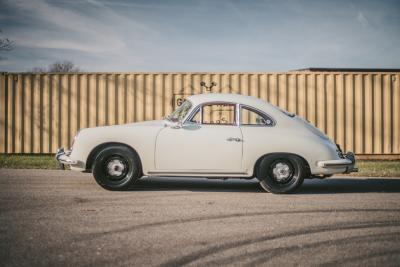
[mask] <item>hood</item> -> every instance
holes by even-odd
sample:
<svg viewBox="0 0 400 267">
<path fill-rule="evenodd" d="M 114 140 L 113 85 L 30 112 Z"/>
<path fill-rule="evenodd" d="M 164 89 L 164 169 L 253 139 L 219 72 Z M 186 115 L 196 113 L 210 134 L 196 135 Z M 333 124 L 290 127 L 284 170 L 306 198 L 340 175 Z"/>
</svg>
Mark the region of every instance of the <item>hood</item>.
<svg viewBox="0 0 400 267">
<path fill-rule="evenodd" d="M 165 121 L 163 120 L 153 120 L 149 121 L 145 121 L 132 123 L 121 125 L 116 125 L 119 126 L 163 126 L 165 125 Z"/>
<path fill-rule="evenodd" d="M 133 127 L 133 128 L 138 127 L 158 127 L 156 128 L 164 127 L 166 121 L 162 120 L 154 120 L 152 121 L 147 121 L 132 123 L 116 125 L 106 126 L 101 126 L 89 128 L 81 129 L 78 133 L 77 135 L 92 133 L 96 132 L 97 133 L 105 133 L 110 132 L 121 131 L 126 130 Z"/>
</svg>

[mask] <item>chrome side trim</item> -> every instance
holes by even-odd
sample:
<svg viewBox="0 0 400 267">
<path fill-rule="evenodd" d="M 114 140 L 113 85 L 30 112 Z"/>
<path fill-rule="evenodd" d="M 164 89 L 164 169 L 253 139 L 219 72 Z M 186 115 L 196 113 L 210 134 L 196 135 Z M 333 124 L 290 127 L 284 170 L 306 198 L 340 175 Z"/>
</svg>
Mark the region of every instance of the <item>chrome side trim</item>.
<svg viewBox="0 0 400 267">
<path fill-rule="evenodd" d="M 169 175 L 177 174 L 182 175 L 186 175 L 190 176 L 191 174 L 198 175 L 220 175 L 224 176 L 229 175 L 247 175 L 247 173 L 245 172 L 211 172 L 197 171 L 199 172 L 191 171 L 148 171 L 148 174 L 155 174 L 164 175 L 162 174 Z"/>
</svg>

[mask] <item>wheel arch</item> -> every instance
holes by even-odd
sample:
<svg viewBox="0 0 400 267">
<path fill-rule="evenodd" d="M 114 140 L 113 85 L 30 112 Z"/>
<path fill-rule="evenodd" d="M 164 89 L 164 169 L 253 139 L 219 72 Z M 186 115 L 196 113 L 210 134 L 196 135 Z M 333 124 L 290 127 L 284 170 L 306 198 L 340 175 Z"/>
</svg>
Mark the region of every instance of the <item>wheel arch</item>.
<svg viewBox="0 0 400 267">
<path fill-rule="evenodd" d="M 124 146 L 128 148 L 134 153 L 136 154 L 139 160 L 140 170 L 141 174 L 143 174 L 142 165 L 142 161 L 139 154 L 134 148 L 129 145 L 125 143 L 115 142 L 108 142 L 97 145 L 93 148 L 89 154 L 86 161 L 86 167 L 85 165 L 86 172 L 92 172 L 92 169 L 93 163 L 98 153 L 105 148 L 109 146 Z"/>
<path fill-rule="evenodd" d="M 256 177 L 257 179 L 257 172 L 259 168 L 258 168 L 263 158 L 270 156 L 276 155 L 287 156 L 291 155 L 292 156 L 296 156 L 300 158 L 303 162 L 306 169 L 306 177 L 312 176 L 311 175 L 311 173 L 310 166 L 307 160 L 303 157 L 299 155 L 294 153 L 284 152 L 275 152 L 271 153 L 268 153 L 263 155 L 258 158 L 254 165 L 253 172 L 253 177 Z"/>
</svg>

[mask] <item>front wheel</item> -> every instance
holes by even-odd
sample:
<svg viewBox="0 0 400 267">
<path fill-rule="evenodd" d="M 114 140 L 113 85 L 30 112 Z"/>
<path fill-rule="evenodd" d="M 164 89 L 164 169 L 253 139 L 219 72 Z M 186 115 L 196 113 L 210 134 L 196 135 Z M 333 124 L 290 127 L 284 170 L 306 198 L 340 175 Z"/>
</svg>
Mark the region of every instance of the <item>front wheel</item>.
<svg viewBox="0 0 400 267">
<path fill-rule="evenodd" d="M 260 181 L 260 184 L 263 189 L 269 192 L 279 194 L 288 193 L 292 192 L 302 185 L 304 180 L 305 172 L 305 168 L 303 160 L 299 157 L 294 155 L 286 154 L 276 154 L 274 155 L 270 155 L 263 158 L 260 163 L 257 172 L 257 177 Z"/>
<path fill-rule="evenodd" d="M 104 188 L 110 190 L 124 190 L 128 189 L 140 178 L 141 170 L 141 166 L 139 158 L 136 153 L 129 148 L 124 146 L 111 146 L 105 148 L 99 152 L 94 162 L 93 169 L 93 175 L 97 183 Z"/>
</svg>

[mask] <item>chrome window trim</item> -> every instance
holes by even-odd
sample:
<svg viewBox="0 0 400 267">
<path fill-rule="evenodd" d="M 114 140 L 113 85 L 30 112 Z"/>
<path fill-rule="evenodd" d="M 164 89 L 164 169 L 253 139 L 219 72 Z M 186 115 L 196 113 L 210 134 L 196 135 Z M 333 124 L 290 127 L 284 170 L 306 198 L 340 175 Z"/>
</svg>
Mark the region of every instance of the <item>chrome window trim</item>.
<svg viewBox="0 0 400 267">
<path fill-rule="evenodd" d="M 236 119 L 235 117 L 236 121 L 236 124 L 239 128 L 240 126 L 240 104 L 238 103 L 236 103 Z"/>
<path fill-rule="evenodd" d="M 201 106 L 202 105 L 199 105 L 195 107 L 189 114 L 189 115 L 184 122 L 185 123 L 194 123 L 191 121 L 196 114 L 200 111 Z M 200 123 L 196 123 L 198 124 L 201 124 L 202 118 L 202 113 L 200 112 Z"/>
<path fill-rule="evenodd" d="M 205 102 L 198 105 L 191 111 L 184 121 L 184 123 L 194 123 L 190 120 L 194 117 L 199 110 L 200 113 L 200 123 L 197 124 L 200 125 L 209 125 L 228 126 L 239 126 L 239 104 L 234 102 L 214 101 L 210 101 L 212 102 Z M 203 121 L 203 106 L 211 105 L 213 104 L 221 104 L 234 105 L 235 107 L 234 112 L 235 112 L 234 116 L 234 120 L 235 120 L 233 124 L 204 124 Z"/>
<path fill-rule="evenodd" d="M 244 127 L 272 127 L 276 126 L 277 123 L 275 119 L 261 110 L 257 108 L 244 104 L 239 104 L 239 110 L 240 114 L 239 119 L 239 126 Z M 241 121 L 242 114 L 241 110 L 243 106 L 244 107 L 249 110 L 251 110 L 264 116 L 271 120 L 273 123 L 270 125 L 247 124 L 242 124 Z"/>
</svg>

